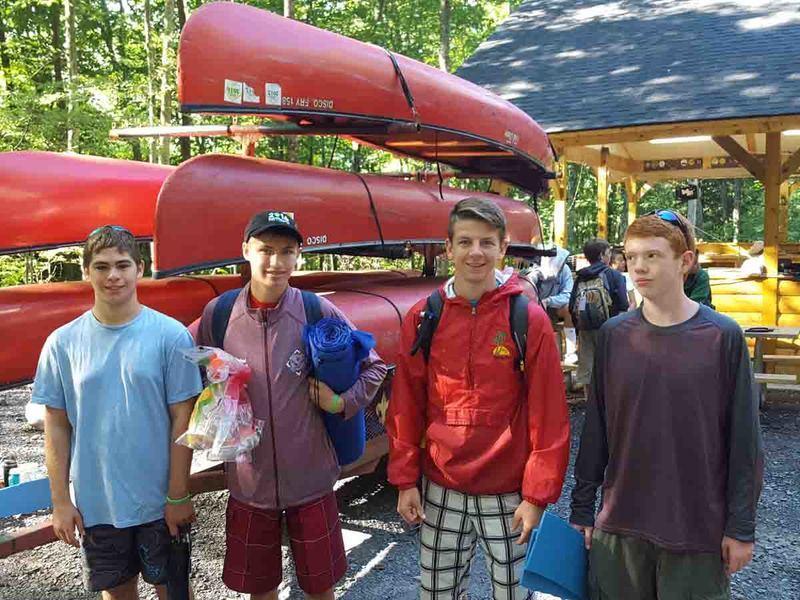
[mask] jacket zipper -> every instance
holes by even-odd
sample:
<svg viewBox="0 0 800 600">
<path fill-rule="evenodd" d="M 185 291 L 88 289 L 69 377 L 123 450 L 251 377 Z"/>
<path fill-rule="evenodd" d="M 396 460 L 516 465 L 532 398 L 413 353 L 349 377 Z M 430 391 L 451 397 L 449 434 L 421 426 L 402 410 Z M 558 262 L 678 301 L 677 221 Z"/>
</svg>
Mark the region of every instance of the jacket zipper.
<svg viewBox="0 0 800 600">
<path fill-rule="evenodd" d="M 469 343 L 468 358 L 468 385 L 469 389 L 474 389 L 475 385 L 473 370 L 473 355 L 474 333 L 477 317 L 477 306 L 472 304 L 471 309 L 472 320 L 471 318 Z"/>
<path fill-rule="evenodd" d="M 275 486 L 276 507 L 280 509 L 279 480 L 275 434 L 274 415 L 274 409 L 272 395 L 271 379 L 269 353 L 268 330 L 268 322 L 269 318 L 268 313 L 265 312 L 263 329 L 264 333 L 265 361 L 265 367 L 267 378 L 270 419 L 270 427 L 273 456 L 273 463 Z"/>
</svg>

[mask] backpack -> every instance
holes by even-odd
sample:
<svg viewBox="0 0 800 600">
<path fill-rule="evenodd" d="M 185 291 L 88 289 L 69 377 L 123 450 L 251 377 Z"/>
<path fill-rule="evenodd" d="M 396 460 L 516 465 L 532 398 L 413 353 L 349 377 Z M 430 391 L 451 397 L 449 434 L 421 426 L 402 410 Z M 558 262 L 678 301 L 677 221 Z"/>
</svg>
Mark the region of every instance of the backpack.
<svg viewBox="0 0 800 600">
<path fill-rule="evenodd" d="M 218 300 L 214 307 L 212 314 L 212 338 L 215 346 L 222 349 L 225 335 L 234 303 L 242 288 L 238 288 L 227 291 L 220 295 Z M 322 316 L 320 301 L 318 296 L 312 292 L 305 290 L 300 290 L 301 292 L 307 324 L 312 325 L 321 320 Z"/>
<path fill-rule="evenodd" d="M 417 336 L 411 350 L 412 357 L 421 349 L 426 362 L 428 361 L 433 337 L 442 313 L 444 302 L 441 292 L 437 289 L 427 298 L 425 310 L 421 314 L 422 319 L 417 329 Z M 518 367 L 520 371 L 524 371 L 524 364 L 527 342 L 528 318 L 528 308 L 529 298 L 522 294 L 511 296 L 510 303 L 510 323 L 512 335 L 519 354 L 519 360 Z"/>
<path fill-rule="evenodd" d="M 598 330 L 611 316 L 612 300 L 606 284 L 606 278 L 603 271 L 592 278 L 587 280 L 581 280 L 575 283 L 574 294 L 574 301 L 571 305 L 571 313 L 574 324 L 580 330 Z"/>
</svg>

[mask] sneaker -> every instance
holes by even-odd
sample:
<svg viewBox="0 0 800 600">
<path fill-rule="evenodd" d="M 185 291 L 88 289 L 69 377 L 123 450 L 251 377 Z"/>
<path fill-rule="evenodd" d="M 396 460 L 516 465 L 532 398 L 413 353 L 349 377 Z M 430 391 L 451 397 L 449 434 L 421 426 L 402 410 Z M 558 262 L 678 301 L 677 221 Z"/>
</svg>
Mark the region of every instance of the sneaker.
<svg viewBox="0 0 800 600">
<path fill-rule="evenodd" d="M 565 365 L 572 366 L 577 365 L 578 361 L 578 358 L 576 354 L 567 354 L 564 358 L 563 362 Z"/>
</svg>

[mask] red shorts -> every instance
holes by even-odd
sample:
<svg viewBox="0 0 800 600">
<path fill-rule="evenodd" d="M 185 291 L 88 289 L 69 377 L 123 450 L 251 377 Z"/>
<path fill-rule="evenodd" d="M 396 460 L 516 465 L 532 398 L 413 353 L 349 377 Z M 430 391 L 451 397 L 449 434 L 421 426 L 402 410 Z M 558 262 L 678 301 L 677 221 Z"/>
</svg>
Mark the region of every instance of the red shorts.
<svg viewBox="0 0 800 600">
<path fill-rule="evenodd" d="M 289 508 L 284 511 L 263 509 L 244 504 L 230 496 L 226 514 L 226 552 L 222 578 L 226 586 L 239 593 L 260 594 L 275 590 L 282 581 L 281 527 L 282 515 L 286 515 L 287 527 L 299 586 L 305 593 L 318 594 L 332 588 L 346 572 L 347 564 L 335 492 L 303 505 Z"/>
</svg>

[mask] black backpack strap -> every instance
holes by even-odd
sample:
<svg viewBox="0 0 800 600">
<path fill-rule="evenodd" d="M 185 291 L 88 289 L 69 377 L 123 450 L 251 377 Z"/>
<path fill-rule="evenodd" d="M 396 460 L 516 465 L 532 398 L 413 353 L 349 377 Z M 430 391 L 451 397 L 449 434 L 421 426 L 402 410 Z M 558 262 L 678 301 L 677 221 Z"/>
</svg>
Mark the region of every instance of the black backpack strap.
<svg viewBox="0 0 800 600">
<path fill-rule="evenodd" d="M 225 292 L 219 296 L 212 313 L 212 340 L 215 347 L 222 349 L 225 335 L 234 304 L 242 288 L 237 288 Z"/>
<path fill-rule="evenodd" d="M 510 323 L 512 335 L 519 354 L 519 361 L 518 365 L 521 372 L 525 370 L 525 360 L 527 344 L 528 322 L 528 310 L 529 298 L 523 294 L 519 294 L 511 297 L 510 304 Z"/>
<path fill-rule="evenodd" d="M 444 302 L 441 292 L 439 289 L 430 294 L 426 302 L 426 307 L 421 316 L 422 318 L 417 329 L 417 337 L 411 351 L 413 357 L 421 348 L 426 362 L 428 361 L 433 337 L 442 313 Z"/>
<path fill-rule="evenodd" d="M 321 303 L 319 297 L 313 292 L 306 290 L 301 290 L 302 297 L 307 325 L 313 325 L 322 319 Z"/>
</svg>

